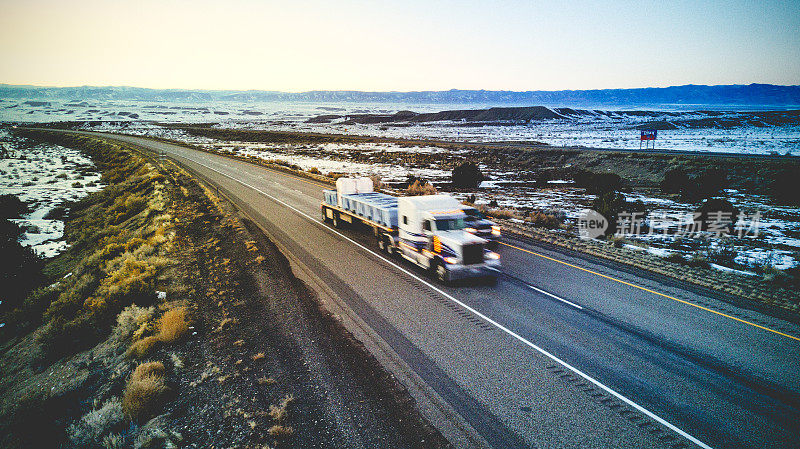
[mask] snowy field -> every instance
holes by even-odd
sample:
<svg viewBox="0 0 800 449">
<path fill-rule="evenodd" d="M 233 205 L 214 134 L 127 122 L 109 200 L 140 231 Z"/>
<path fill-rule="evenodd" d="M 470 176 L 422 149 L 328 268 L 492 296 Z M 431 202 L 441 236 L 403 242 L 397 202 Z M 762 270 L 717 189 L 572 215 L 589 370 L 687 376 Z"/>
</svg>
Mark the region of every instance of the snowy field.
<svg viewBox="0 0 800 449">
<path fill-rule="evenodd" d="M 31 246 L 36 253 L 43 257 L 53 257 L 67 248 L 67 243 L 63 240 L 64 222 L 56 217 L 49 216 L 58 206 L 63 206 L 66 202 L 79 200 L 90 193 L 101 189 L 100 176 L 91 160 L 75 150 L 54 145 L 42 144 L 32 146 L 11 137 L 7 132 L 0 130 L 0 144 L 9 152 L 11 157 L 0 159 L 0 194 L 10 194 L 18 196 L 20 200 L 27 204 L 31 212 L 20 219 L 13 220 L 25 231 L 20 242 L 25 246 Z"/>
<path fill-rule="evenodd" d="M 313 103 L 263 102 L 246 103 L 234 102 L 185 103 L 136 101 L 90 101 L 47 99 L 0 99 L 0 122 L 103 121 L 129 121 L 137 128 L 142 121 L 177 123 L 216 123 L 218 127 L 329 132 L 359 135 L 457 140 L 485 142 L 510 141 L 536 141 L 555 146 L 566 146 L 617 149 L 635 149 L 639 147 L 639 131 L 636 127 L 651 122 L 669 121 L 677 123 L 678 129 L 659 130 L 656 148 L 664 150 L 758 154 L 787 154 L 800 155 L 800 127 L 796 123 L 778 126 L 759 122 L 726 128 L 692 127 L 681 125 L 682 121 L 707 118 L 741 120 L 743 114 L 732 111 L 713 113 L 677 109 L 672 105 L 664 105 L 655 116 L 643 116 L 621 110 L 592 111 L 589 115 L 578 115 L 563 119 L 548 119 L 510 126 L 469 126 L 463 122 L 405 123 L 400 126 L 380 124 L 342 124 L 343 118 L 329 123 L 305 123 L 310 118 L 327 114 L 341 115 L 354 114 L 391 114 L 405 109 L 421 113 L 463 109 L 480 109 L 498 105 L 464 104 L 339 103 L 322 105 Z"/>
<path fill-rule="evenodd" d="M 598 117 L 594 119 L 570 120 L 556 119 L 511 126 L 466 126 L 458 122 L 438 122 L 399 127 L 392 127 L 370 124 L 339 125 L 333 124 L 283 123 L 269 129 L 297 130 L 404 138 L 421 138 L 477 142 L 534 141 L 556 146 L 633 150 L 640 147 L 640 132 L 636 127 L 646 122 L 643 118 L 622 116 L 618 118 Z M 744 126 L 730 129 L 701 128 L 697 129 L 690 128 L 659 131 L 655 147 L 660 150 L 754 154 L 800 155 L 800 126 L 764 127 Z M 219 126 L 258 128 L 239 123 Z"/>
</svg>

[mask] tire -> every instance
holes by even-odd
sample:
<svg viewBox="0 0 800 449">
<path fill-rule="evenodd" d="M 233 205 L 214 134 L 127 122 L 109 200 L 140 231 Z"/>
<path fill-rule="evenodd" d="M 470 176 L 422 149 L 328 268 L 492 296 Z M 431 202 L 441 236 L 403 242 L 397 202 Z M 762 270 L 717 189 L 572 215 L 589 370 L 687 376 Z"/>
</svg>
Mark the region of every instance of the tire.
<svg viewBox="0 0 800 449">
<path fill-rule="evenodd" d="M 325 224 L 326 223 L 328 222 L 328 219 L 326 215 L 326 210 L 325 208 L 321 208 L 321 212 L 322 220 Z"/>
<path fill-rule="evenodd" d="M 386 242 L 382 235 L 377 238 L 377 240 L 378 248 L 383 252 L 388 252 Z"/>
<path fill-rule="evenodd" d="M 391 237 L 387 236 L 386 236 L 384 240 L 385 240 L 386 252 L 391 258 L 395 255 L 395 250 L 393 245 L 391 241 Z"/>
<path fill-rule="evenodd" d="M 333 214 L 332 223 L 335 228 L 339 228 L 341 227 L 341 223 L 339 219 L 339 216 L 337 212 L 334 212 Z"/>
</svg>

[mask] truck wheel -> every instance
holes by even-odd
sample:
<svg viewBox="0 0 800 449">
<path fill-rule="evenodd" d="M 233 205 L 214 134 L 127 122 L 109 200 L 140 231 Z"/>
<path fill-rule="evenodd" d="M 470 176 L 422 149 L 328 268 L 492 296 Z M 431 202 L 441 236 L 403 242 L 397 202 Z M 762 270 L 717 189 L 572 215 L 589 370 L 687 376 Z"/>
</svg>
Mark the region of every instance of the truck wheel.
<svg viewBox="0 0 800 449">
<path fill-rule="evenodd" d="M 394 255 L 394 249 L 393 245 L 391 241 L 391 237 L 387 236 L 384 239 L 385 244 L 386 252 L 390 257 Z"/>
<path fill-rule="evenodd" d="M 335 228 L 340 228 L 341 226 L 341 224 L 339 220 L 339 216 L 338 213 L 334 212 L 332 220 L 332 223 Z"/>
<path fill-rule="evenodd" d="M 326 223 L 328 222 L 328 219 L 326 215 L 326 209 L 322 208 L 321 211 L 321 217 L 323 222 Z"/>
<path fill-rule="evenodd" d="M 377 238 L 377 243 L 380 250 L 383 251 L 387 251 L 386 242 L 382 235 Z"/>
</svg>

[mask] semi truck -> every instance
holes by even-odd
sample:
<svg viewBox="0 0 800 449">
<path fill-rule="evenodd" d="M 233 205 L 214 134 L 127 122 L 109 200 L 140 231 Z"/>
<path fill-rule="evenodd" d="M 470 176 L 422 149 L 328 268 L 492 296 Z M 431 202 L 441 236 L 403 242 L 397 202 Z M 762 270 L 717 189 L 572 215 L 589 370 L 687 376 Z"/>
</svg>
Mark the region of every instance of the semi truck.
<svg viewBox="0 0 800 449">
<path fill-rule="evenodd" d="M 467 217 L 464 211 L 465 206 L 450 195 L 396 196 L 374 192 L 371 178 L 338 178 L 335 190 L 324 190 L 321 211 L 322 220 L 338 228 L 350 226 L 371 231 L 380 250 L 392 256 L 401 257 L 426 270 L 443 283 L 460 279 L 482 277 L 495 281 L 500 271 L 500 256 L 489 248 L 490 242 L 465 230 Z"/>
</svg>

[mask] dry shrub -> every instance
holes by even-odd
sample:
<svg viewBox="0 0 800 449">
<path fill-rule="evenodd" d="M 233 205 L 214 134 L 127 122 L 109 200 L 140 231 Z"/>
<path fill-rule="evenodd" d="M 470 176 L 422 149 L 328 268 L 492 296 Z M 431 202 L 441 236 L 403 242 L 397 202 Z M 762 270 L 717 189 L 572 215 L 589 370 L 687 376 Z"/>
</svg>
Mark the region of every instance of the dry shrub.
<svg viewBox="0 0 800 449">
<path fill-rule="evenodd" d="M 189 322 L 187 317 L 188 313 L 186 307 L 181 307 L 179 308 L 171 309 L 164 313 L 159 322 L 157 335 L 160 341 L 167 343 L 176 341 L 189 330 Z"/>
<path fill-rule="evenodd" d="M 557 215 L 545 213 L 540 211 L 532 211 L 529 215 L 525 217 L 525 221 L 534 225 L 535 226 L 549 228 L 553 229 L 557 228 L 561 225 L 563 220 Z"/>
<path fill-rule="evenodd" d="M 681 264 L 686 262 L 686 258 L 679 253 L 671 253 L 665 257 L 664 256 L 664 260 L 673 263 L 679 263 Z"/>
<path fill-rule="evenodd" d="M 294 396 L 290 394 L 284 397 L 278 405 L 271 405 L 269 408 L 269 415 L 274 421 L 279 422 L 283 421 L 287 417 L 288 407 L 294 400 Z"/>
<path fill-rule="evenodd" d="M 372 180 L 373 186 L 373 190 L 377 192 L 381 190 L 384 187 L 380 176 L 376 175 L 371 175 L 370 178 Z"/>
<path fill-rule="evenodd" d="M 227 317 L 221 320 L 218 326 L 215 330 L 218 332 L 224 331 L 227 327 L 231 327 L 239 321 L 235 318 L 231 318 Z"/>
<path fill-rule="evenodd" d="M 174 368 L 179 369 L 180 369 L 184 367 L 184 363 L 182 359 L 175 353 L 171 353 L 170 356 L 171 360 L 173 363 Z"/>
<path fill-rule="evenodd" d="M 487 216 L 496 218 L 505 219 L 517 218 L 516 212 L 510 209 L 489 209 L 484 212 Z"/>
<path fill-rule="evenodd" d="M 88 412 L 76 423 L 67 428 L 67 433 L 72 443 L 79 447 L 88 447 L 101 442 L 103 436 L 107 434 L 123 420 L 122 404 L 119 398 L 115 397 L 108 400 L 98 409 Z"/>
<path fill-rule="evenodd" d="M 615 248 L 622 248 L 627 242 L 627 241 L 623 236 L 619 236 L 615 235 L 608 238 L 608 242 L 612 244 Z"/>
<path fill-rule="evenodd" d="M 154 349 L 156 345 L 160 343 L 160 339 L 156 336 L 149 336 L 134 342 L 129 348 L 127 352 L 127 356 L 132 356 L 137 358 L 141 358 L 149 353 Z"/>
<path fill-rule="evenodd" d="M 125 444 L 125 437 L 121 434 L 114 433 L 105 436 L 100 444 L 100 446 L 106 449 L 121 449 L 127 447 Z"/>
<path fill-rule="evenodd" d="M 162 362 L 154 361 L 156 362 L 147 362 L 139 364 L 132 375 L 130 380 L 138 380 L 153 376 L 158 377 L 164 377 L 165 373 L 165 368 Z"/>
<path fill-rule="evenodd" d="M 436 188 L 428 182 L 421 183 L 418 179 L 406 189 L 406 193 L 411 196 L 431 195 L 435 195 L 437 192 Z"/>
<path fill-rule="evenodd" d="M 151 319 L 154 312 L 154 307 L 139 307 L 134 304 L 123 309 L 117 316 L 117 323 L 113 332 L 114 336 L 119 339 L 127 339 L 133 334 L 134 338 L 139 338 L 135 334 L 140 329 Z"/>
<path fill-rule="evenodd" d="M 127 383 L 123 396 L 122 405 L 123 412 L 126 418 L 130 420 L 139 422 L 153 414 L 162 401 L 165 394 L 168 390 L 164 379 L 165 369 L 163 363 L 159 362 L 147 362 L 137 366 Z"/>
<path fill-rule="evenodd" d="M 292 426 L 274 425 L 268 430 L 269 435 L 278 438 L 285 438 L 293 435 L 294 432 Z"/>
<path fill-rule="evenodd" d="M 127 355 L 140 358 L 148 354 L 160 343 L 170 343 L 177 340 L 189 330 L 188 311 L 185 307 L 170 309 L 159 319 L 157 327 L 157 334 L 143 338 L 134 342 L 128 350 Z"/>
</svg>

